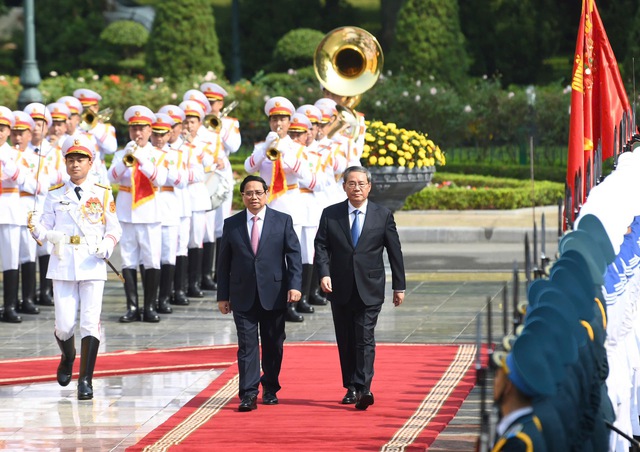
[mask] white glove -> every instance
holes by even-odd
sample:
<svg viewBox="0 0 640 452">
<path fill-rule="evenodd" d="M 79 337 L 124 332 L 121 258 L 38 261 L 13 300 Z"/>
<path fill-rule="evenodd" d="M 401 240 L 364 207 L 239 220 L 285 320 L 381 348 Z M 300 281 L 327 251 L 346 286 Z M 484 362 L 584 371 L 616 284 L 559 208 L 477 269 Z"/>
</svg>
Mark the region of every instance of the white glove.
<svg viewBox="0 0 640 452">
<path fill-rule="evenodd" d="M 276 132 L 270 131 L 272 132 L 269 132 L 265 139 L 265 149 L 270 149 L 268 148 L 274 147 L 273 146 L 279 138 L 279 136 Z"/>
<path fill-rule="evenodd" d="M 95 252 L 95 256 L 101 259 L 107 259 L 112 255 L 114 245 L 113 240 L 109 239 L 103 239 L 97 248 Z"/>
<path fill-rule="evenodd" d="M 64 240 L 65 235 L 64 233 L 59 231 L 52 230 L 46 232 L 45 236 L 48 241 L 53 244 L 56 245 Z"/>
</svg>

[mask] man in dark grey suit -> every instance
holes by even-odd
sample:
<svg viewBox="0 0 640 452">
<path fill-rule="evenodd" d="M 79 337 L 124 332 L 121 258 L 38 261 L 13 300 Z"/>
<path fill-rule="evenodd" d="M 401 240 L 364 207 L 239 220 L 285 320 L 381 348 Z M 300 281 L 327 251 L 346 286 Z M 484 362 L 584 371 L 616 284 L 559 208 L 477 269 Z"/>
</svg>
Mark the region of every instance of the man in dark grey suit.
<svg viewBox="0 0 640 452">
<path fill-rule="evenodd" d="M 315 240 L 315 257 L 322 290 L 328 294 L 331 305 L 342 374 L 343 384 L 347 391 L 342 401 L 343 405 L 355 403 L 356 409 L 365 410 L 375 401 L 370 389 L 374 371 L 375 345 L 374 331 L 384 298 L 385 286 L 385 271 L 382 251 L 387 250 L 392 276 L 393 302 L 396 307 L 404 301 L 405 279 L 402 251 L 394 219 L 390 210 L 367 200 L 371 187 L 371 175 L 365 167 L 353 166 L 346 169 L 343 176 L 343 187 L 349 199 L 324 209 Z"/>
<path fill-rule="evenodd" d="M 263 403 L 267 405 L 278 404 L 277 392 L 280 388 L 279 380 L 285 336 L 285 314 L 288 302 L 298 302 L 301 296 L 302 269 L 300 245 L 294 230 L 291 216 L 266 207 L 268 186 L 259 176 L 247 176 L 239 186 L 246 209 L 225 220 L 217 264 L 218 288 L 217 292 L 218 308 L 224 315 L 233 312 L 238 338 L 239 393 L 241 401 L 238 411 L 250 411 L 257 408 L 257 399 L 260 383 L 263 389 Z M 262 346 L 262 378 L 260 374 L 260 353 L 258 337 L 258 327 Z"/>
</svg>

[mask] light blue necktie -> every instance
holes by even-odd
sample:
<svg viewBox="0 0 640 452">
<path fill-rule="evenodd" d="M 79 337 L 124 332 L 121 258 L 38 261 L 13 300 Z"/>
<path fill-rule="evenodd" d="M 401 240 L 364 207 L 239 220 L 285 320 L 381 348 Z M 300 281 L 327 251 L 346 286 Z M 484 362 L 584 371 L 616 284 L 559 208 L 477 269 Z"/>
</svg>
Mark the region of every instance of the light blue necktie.
<svg viewBox="0 0 640 452">
<path fill-rule="evenodd" d="M 353 210 L 354 216 L 354 220 L 352 224 L 351 233 L 352 240 L 354 248 L 356 246 L 360 235 L 360 225 L 359 214 L 362 213 L 358 210 Z"/>
</svg>

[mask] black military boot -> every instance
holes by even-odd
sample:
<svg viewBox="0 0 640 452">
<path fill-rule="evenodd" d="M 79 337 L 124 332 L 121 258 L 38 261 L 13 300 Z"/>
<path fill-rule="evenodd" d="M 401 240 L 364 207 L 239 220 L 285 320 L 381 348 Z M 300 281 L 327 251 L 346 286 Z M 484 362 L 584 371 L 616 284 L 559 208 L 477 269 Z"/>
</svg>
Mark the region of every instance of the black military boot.
<svg viewBox="0 0 640 452">
<path fill-rule="evenodd" d="M 203 249 L 199 248 L 190 248 L 188 251 L 188 291 L 187 293 L 189 297 L 198 298 L 204 298 L 204 295 L 200 288 L 200 282 L 202 271 L 202 265 Z"/>
<path fill-rule="evenodd" d="M 287 309 L 285 315 L 285 320 L 291 322 L 300 322 L 304 321 L 304 317 L 296 311 L 296 304 L 298 303 L 290 302 L 292 303 L 287 303 Z"/>
<path fill-rule="evenodd" d="M 155 309 L 155 304 L 158 297 L 158 292 L 160 281 L 161 269 L 145 269 L 144 284 L 144 304 L 143 321 L 155 323 L 161 321 Z"/>
<path fill-rule="evenodd" d="M 312 273 L 310 285 L 310 291 L 308 299 L 309 304 L 323 306 L 329 304 L 324 293 L 320 288 L 318 273 L 317 269 L 317 265 L 314 264 L 312 268 Z"/>
<path fill-rule="evenodd" d="M 81 339 L 81 357 L 80 368 L 77 392 L 78 394 L 78 400 L 89 400 L 93 398 L 92 378 L 95 366 L 100 340 L 92 336 L 88 336 Z"/>
<path fill-rule="evenodd" d="M 309 313 L 309 314 L 314 312 L 314 308 L 308 304 L 308 299 L 309 290 L 311 282 L 310 279 L 312 275 L 312 264 L 303 264 L 302 269 L 303 269 L 302 276 L 302 294 L 301 299 L 297 303 L 296 310 L 301 313 Z"/>
<path fill-rule="evenodd" d="M 176 256 L 176 262 L 174 278 L 174 291 L 173 296 L 170 302 L 174 305 L 185 306 L 190 304 L 186 294 L 186 285 L 185 281 L 187 280 L 187 256 Z"/>
<path fill-rule="evenodd" d="M 175 266 L 170 264 L 163 264 L 161 267 L 158 299 L 157 308 L 158 313 L 167 314 L 173 313 L 170 305 L 171 289 L 173 282 L 175 270 Z"/>
<path fill-rule="evenodd" d="M 18 306 L 18 312 L 28 314 L 39 314 L 39 308 L 35 304 L 36 278 L 36 262 L 29 262 L 21 264 L 22 278 L 22 301 Z"/>
<path fill-rule="evenodd" d="M 217 290 L 217 286 L 213 279 L 213 270 L 215 251 L 215 242 L 205 242 L 203 245 L 203 249 L 201 287 L 202 290 L 208 290 L 213 291 Z"/>
<path fill-rule="evenodd" d="M 120 317 L 119 321 L 123 323 L 127 323 L 140 320 L 137 284 L 137 272 L 135 268 L 125 268 L 121 271 L 124 278 L 124 285 L 127 308 L 126 314 Z"/>
<path fill-rule="evenodd" d="M 72 378 L 72 373 L 73 365 L 76 355 L 75 342 L 75 338 L 74 336 L 64 341 L 60 340 L 54 333 L 54 335 L 62 353 L 60 363 L 57 370 L 57 381 L 63 387 L 68 385 Z"/>
<path fill-rule="evenodd" d="M 52 281 L 46 277 L 47 272 L 50 258 L 50 255 L 43 255 L 38 258 L 39 269 L 39 273 L 40 289 L 38 300 L 38 304 L 44 306 L 54 306 L 53 297 Z"/>
<path fill-rule="evenodd" d="M 145 267 L 142 263 L 140 263 L 138 268 L 140 277 L 141 284 L 142 284 L 144 288 Z"/>
<path fill-rule="evenodd" d="M 22 318 L 16 313 L 16 308 L 18 300 L 18 288 L 19 270 L 7 270 L 3 272 L 3 293 L 4 309 L 1 320 L 9 323 L 18 323 L 22 322 Z"/>
</svg>

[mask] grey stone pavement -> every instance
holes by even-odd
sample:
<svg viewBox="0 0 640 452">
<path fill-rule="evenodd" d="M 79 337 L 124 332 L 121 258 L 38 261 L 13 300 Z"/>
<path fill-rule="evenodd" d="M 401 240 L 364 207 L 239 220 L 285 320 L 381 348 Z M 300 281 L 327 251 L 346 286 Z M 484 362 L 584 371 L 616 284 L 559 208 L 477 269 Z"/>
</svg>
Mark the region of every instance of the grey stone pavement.
<svg viewBox="0 0 640 452">
<path fill-rule="evenodd" d="M 476 339 L 476 319 L 480 312 L 485 323 L 487 296 L 493 301 L 493 339 L 503 334 L 502 309 L 502 291 L 506 284 L 510 300 L 513 289 L 511 280 L 515 262 L 520 270 L 519 279 L 524 281 L 524 237 L 526 232 L 532 241 L 534 217 L 540 229 L 542 212 L 546 221 L 545 250 L 547 256 L 555 255 L 558 239 L 558 207 L 550 206 L 541 208 L 510 211 L 454 211 L 396 212 L 396 219 L 403 247 L 408 284 L 405 301 L 399 308 L 385 302 L 376 331 L 377 342 L 416 343 L 473 343 Z M 232 318 L 218 313 L 213 292 L 207 292 L 205 299 L 193 300 L 188 307 L 175 307 L 171 315 L 163 315 L 160 323 L 118 324 L 118 317 L 125 312 L 124 291 L 116 276 L 111 273 L 105 289 L 102 320 L 103 334 L 100 351 L 133 350 L 236 343 Z M 53 337 L 53 308 L 42 307 L 40 315 L 24 315 L 22 324 L 0 324 L 0 359 L 59 355 L 59 351 Z M 474 388 L 455 418 L 430 447 L 433 451 L 473 450 L 479 427 L 479 388 Z M 316 307 L 316 313 L 306 315 L 303 324 L 287 323 L 287 341 L 335 341 L 329 306 Z M 109 443 L 101 443 L 101 449 L 120 450 L 135 443 L 136 437 L 124 429 Z M 1 405 L 17 395 L 12 390 L 0 390 L 0 415 L 9 415 Z M 91 450 L 90 444 L 76 439 L 74 446 Z M 108 391 L 111 382 L 106 379 L 95 386 Z M 0 440 L 9 438 L 11 433 L 0 429 Z M 525 284 L 521 283 L 519 289 L 520 300 L 525 296 Z M 73 391 L 66 391 L 63 396 L 73 401 Z M 119 257 L 117 252 L 112 262 L 119 268 Z M 25 444 L 29 443 L 25 429 L 22 437 Z M 388 277 L 387 289 L 389 296 L 391 289 Z"/>
</svg>

